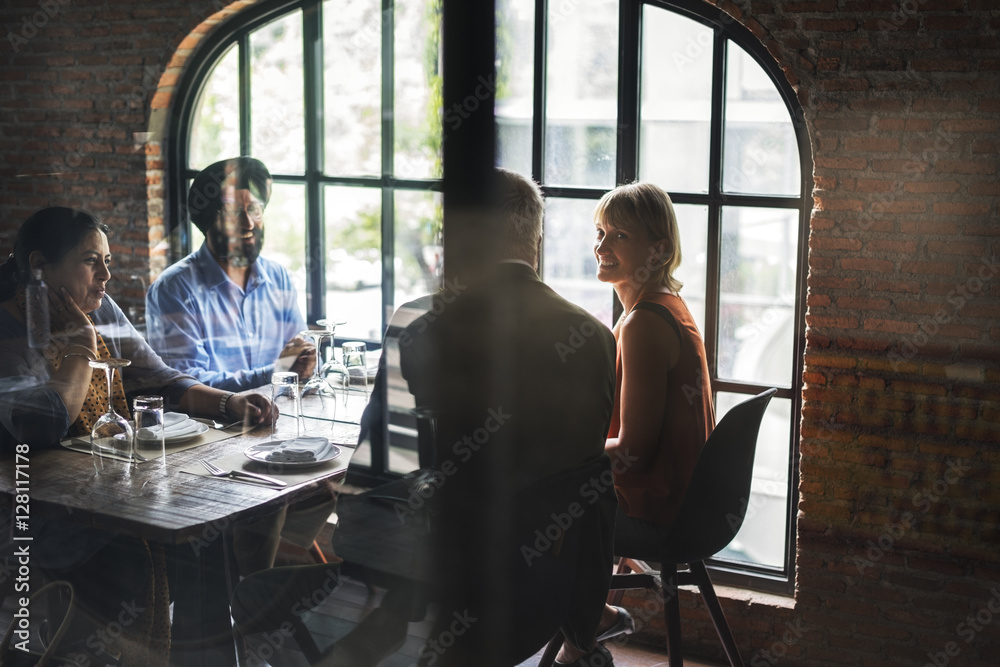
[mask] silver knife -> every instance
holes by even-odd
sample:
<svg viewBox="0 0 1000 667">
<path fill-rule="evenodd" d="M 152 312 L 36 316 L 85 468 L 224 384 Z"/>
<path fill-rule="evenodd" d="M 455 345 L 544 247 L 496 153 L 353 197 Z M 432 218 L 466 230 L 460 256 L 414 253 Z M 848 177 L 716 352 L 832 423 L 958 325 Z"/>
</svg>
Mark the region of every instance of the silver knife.
<svg viewBox="0 0 1000 667">
<path fill-rule="evenodd" d="M 277 486 L 283 487 L 287 486 L 285 481 L 264 475 L 243 470 L 238 470 L 234 469 L 229 472 L 230 477 L 242 477 L 255 480 L 260 481 Z"/>
</svg>

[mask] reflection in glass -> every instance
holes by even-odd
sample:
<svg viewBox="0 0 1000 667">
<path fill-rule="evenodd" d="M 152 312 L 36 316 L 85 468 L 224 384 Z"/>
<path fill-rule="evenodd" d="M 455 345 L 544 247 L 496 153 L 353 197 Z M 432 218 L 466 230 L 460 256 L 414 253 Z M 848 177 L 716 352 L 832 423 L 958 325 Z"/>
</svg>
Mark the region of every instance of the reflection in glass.
<svg viewBox="0 0 1000 667">
<path fill-rule="evenodd" d="M 441 156 L 442 140 L 441 77 L 439 63 L 441 12 L 439 0 L 397 0 L 395 4 L 394 61 L 395 80 L 394 85 L 394 174 L 400 178 L 440 178 L 442 174 Z M 443 116 L 445 127 L 451 127 L 462 120 L 457 112 L 447 109 Z M 476 110 L 471 108 L 462 113 L 470 113 Z"/>
<path fill-rule="evenodd" d="M 775 86 L 761 66 L 745 51 L 733 42 L 728 42 L 727 50 L 724 163 L 723 168 L 723 189 L 728 192 L 756 194 L 798 195 L 800 190 L 800 166 L 795 135 L 788 111 Z"/>
<path fill-rule="evenodd" d="M 372 340 L 380 340 L 382 323 L 381 302 L 382 265 L 381 258 L 381 191 L 375 188 L 328 186 L 324 189 L 326 237 L 326 315 L 334 320 L 347 321 L 336 330 L 339 336 Z"/>
<path fill-rule="evenodd" d="M 209 76 L 195 106 L 194 119 L 189 138 L 189 167 L 198 171 L 219 160 L 240 155 L 239 128 L 239 104 L 238 49 L 235 45 L 230 47 L 220 59 Z"/>
<path fill-rule="evenodd" d="M 264 162 L 272 173 L 301 174 L 305 171 L 304 152 L 304 87 L 302 40 L 302 12 L 298 9 L 253 32 L 250 36 L 251 118 L 251 154 Z"/>
<path fill-rule="evenodd" d="M 576 0 L 571 3 L 549 3 L 549 10 L 546 113 L 545 180 L 550 185 L 595 186 L 611 188 L 615 185 L 618 72 L 618 3 L 613 0 Z"/>
<path fill-rule="evenodd" d="M 496 98 L 497 165 L 526 175 L 531 174 L 532 154 L 534 15 L 534 0 L 497 0 L 497 75 Z"/>
<path fill-rule="evenodd" d="M 443 269 L 443 251 L 441 234 L 443 209 L 442 193 L 430 191 L 396 191 L 395 193 L 395 230 L 394 234 L 395 280 L 394 305 L 397 307 L 408 301 L 439 290 Z"/>
<path fill-rule="evenodd" d="M 327 0 L 323 6 L 325 161 L 325 172 L 330 175 L 376 175 L 381 173 L 381 38 L 384 23 L 380 0 Z"/>
<path fill-rule="evenodd" d="M 718 554 L 717 558 L 779 567 L 783 567 L 787 518 L 789 444 L 791 400 L 781 398 L 772 398 L 764 415 L 758 436 L 750 498 L 744 523 L 729 547 Z M 715 401 L 716 423 L 733 406 L 751 397 L 750 395 L 719 392 Z"/>
<path fill-rule="evenodd" d="M 681 247 L 682 261 L 674 275 L 682 284 L 681 295 L 693 317 L 704 340 L 705 337 L 705 304 L 707 265 L 707 225 L 708 207 L 700 205 L 682 205 L 675 204 L 674 209 L 677 216 Z"/>
<path fill-rule="evenodd" d="M 642 47 L 640 154 L 640 171 L 643 179 L 654 182 L 669 192 L 708 192 L 710 134 L 713 30 L 705 25 L 665 10 L 646 5 L 643 10 Z"/>
<path fill-rule="evenodd" d="M 613 290 L 610 286 L 597 280 L 596 276 L 597 266 L 594 249 L 596 235 L 593 217 L 596 200 L 561 199 L 550 197 L 546 201 L 545 227 L 542 264 L 544 281 L 563 297 L 585 309 L 610 327 L 612 323 Z"/>
<path fill-rule="evenodd" d="M 721 246 L 718 366 L 718 377 L 784 387 L 790 386 L 793 352 L 798 210 L 794 209 L 727 207 L 723 209 Z"/>
<path fill-rule="evenodd" d="M 307 297 L 307 265 L 305 243 L 306 212 L 305 203 L 305 185 L 275 182 L 272 187 L 272 194 L 264 213 L 264 236 L 262 256 L 279 263 L 289 271 L 296 290 L 300 312 L 305 316 Z"/>
</svg>

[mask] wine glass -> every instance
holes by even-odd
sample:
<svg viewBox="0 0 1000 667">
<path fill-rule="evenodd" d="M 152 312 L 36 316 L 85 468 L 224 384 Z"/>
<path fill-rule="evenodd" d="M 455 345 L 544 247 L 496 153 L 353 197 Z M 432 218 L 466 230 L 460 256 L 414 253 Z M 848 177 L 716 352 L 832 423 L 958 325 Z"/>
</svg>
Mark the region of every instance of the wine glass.
<svg viewBox="0 0 1000 667">
<path fill-rule="evenodd" d="M 104 369 L 107 381 L 108 411 L 97 420 L 93 427 L 91 434 L 91 447 L 92 455 L 100 457 L 109 456 L 123 458 L 129 462 L 133 460 L 132 452 L 133 434 L 133 429 L 128 420 L 114 410 L 112 389 L 115 370 L 126 367 L 131 364 L 131 360 L 110 358 L 88 361 L 91 368 Z"/>
<path fill-rule="evenodd" d="M 323 340 L 328 339 L 332 340 L 334 334 L 329 331 L 307 330 L 300 332 L 300 336 L 313 339 L 317 352 L 317 362 L 314 366 L 312 375 L 302 386 L 300 392 L 300 398 L 304 429 L 307 435 L 324 435 L 331 427 L 331 423 L 336 417 L 336 392 L 326 379 L 321 375 L 320 352 L 323 348 Z"/>
<path fill-rule="evenodd" d="M 336 327 L 345 324 L 345 320 L 321 319 L 316 323 L 325 328 L 330 340 L 330 345 L 328 346 L 329 358 L 325 358 L 325 355 L 320 354 L 320 348 L 317 347 L 318 360 L 325 359 L 319 370 L 319 374 L 327 383 L 334 393 L 338 391 L 342 392 L 343 402 L 346 409 L 349 386 L 347 369 L 337 358 L 335 351 L 335 337 Z"/>
</svg>

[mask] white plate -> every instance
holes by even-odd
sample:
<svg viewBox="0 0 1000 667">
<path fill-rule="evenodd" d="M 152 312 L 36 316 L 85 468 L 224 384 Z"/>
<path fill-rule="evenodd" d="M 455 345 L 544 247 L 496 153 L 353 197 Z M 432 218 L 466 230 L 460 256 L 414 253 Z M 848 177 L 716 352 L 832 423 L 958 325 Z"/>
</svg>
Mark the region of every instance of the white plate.
<svg viewBox="0 0 1000 667">
<path fill-rule="evenodd" d="M 275 446 L 282 444 L 283 441 L 271 441 L 250 446 L 244 451 L 244 455 L 251 460 L 264 464 L 275 469 L 286 468 L 303 468 L 317 465 L 331 461 L 340 456 L 342 450 L 339 446 L 332 444 L 330 449 L 323 458 L 312 461 L 290 462 L 280 462 L 267 460 L 267 457 L 272 451 Z"/>
<path fill-rule="evenodd" d="M 209 425 L 193 420 L 192 420 L 196 425 L 193 431 L 183 433 L 183 434 L 175 436 L 169 436 L 164 438 L 165 445 L 170 445 L 183 443 L 201 435 L 209 430 Z M 141 435 L 139 439 L 144 441 L 153 440 L 150 438 L 143 438 Z"/>
</svg>

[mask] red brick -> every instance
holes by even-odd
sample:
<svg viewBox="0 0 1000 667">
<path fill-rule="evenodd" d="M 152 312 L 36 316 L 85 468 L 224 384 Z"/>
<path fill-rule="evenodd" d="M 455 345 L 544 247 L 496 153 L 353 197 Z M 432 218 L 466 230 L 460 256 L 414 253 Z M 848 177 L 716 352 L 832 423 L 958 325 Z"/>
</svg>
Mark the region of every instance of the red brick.
<svg viewBox="0 0 1000 667">
<path fill-rule="evenodd" d="M 840 260 L 840 267 L 845 270 L 875 271 L 885 273 L 894 271 L 895 267 L 893 262 L 888 260 L 865 259 L 855 258 L 844 258 Z"/>
<path fill-rule="evenodd" d="M 877 172 L 900 173 L 909 173 L 913 174 L 926 172 L 929 166 L 927 162 L 912 160 L 897 159 L 893 160 L 872 160 L 872 169 Z M 991 172 L 975 172 L 978 173 L 993 173 Z M 962 173 L 970 173 L 968 172 L 959 172 Z"/>
<path fill-rule="evenodd" d="M 898 213 L 902 214 L 917 213 L 923 213 L 926 209 L 926 203 L 921 201 L 874 201 L 871 206 L 871 211 L 879 213 Z"/>
<path fill-rule="evenodd" d="M 904 273 L 911 273 L 923 275 L 954 275 L 956 266 L 952 263 L 946 262 L 904 260 L 900 264 L 900 271 Z"/>
<path fill-rule="evenodd" d="M 933 204 L 934 213 L 941 215 L 984 215 L 989 212 L 991 206 L 986 203 L 943 202 Z"/>
<path fill-rule="evenodd" d="M 876 252 L 884 252 L 896 254 L 912 254 L 916 252 L 918 247 L 918 242 L 914 240 L 901 240 L 873 239 L 866 242 L 866 247 L 869 251 Z"/>
<path fill-rule="evenodd" d="M 957 181 L 917 181 L 905 183 L 903 187 L 905 191 L 913 193 L 929 194 L 942 193 L 953 193 L 958 191 L 961 186 Z"/>
<path fill-rule="evenodd" d="M 900 149 L 900 143 L 898 139 L 890 137 L 882 137 L 871 136 L 867 137 L 849 137 L 844 140 L 845 150 L 849 151 L 870 152 L 898 152 Z"/>
</svg>

